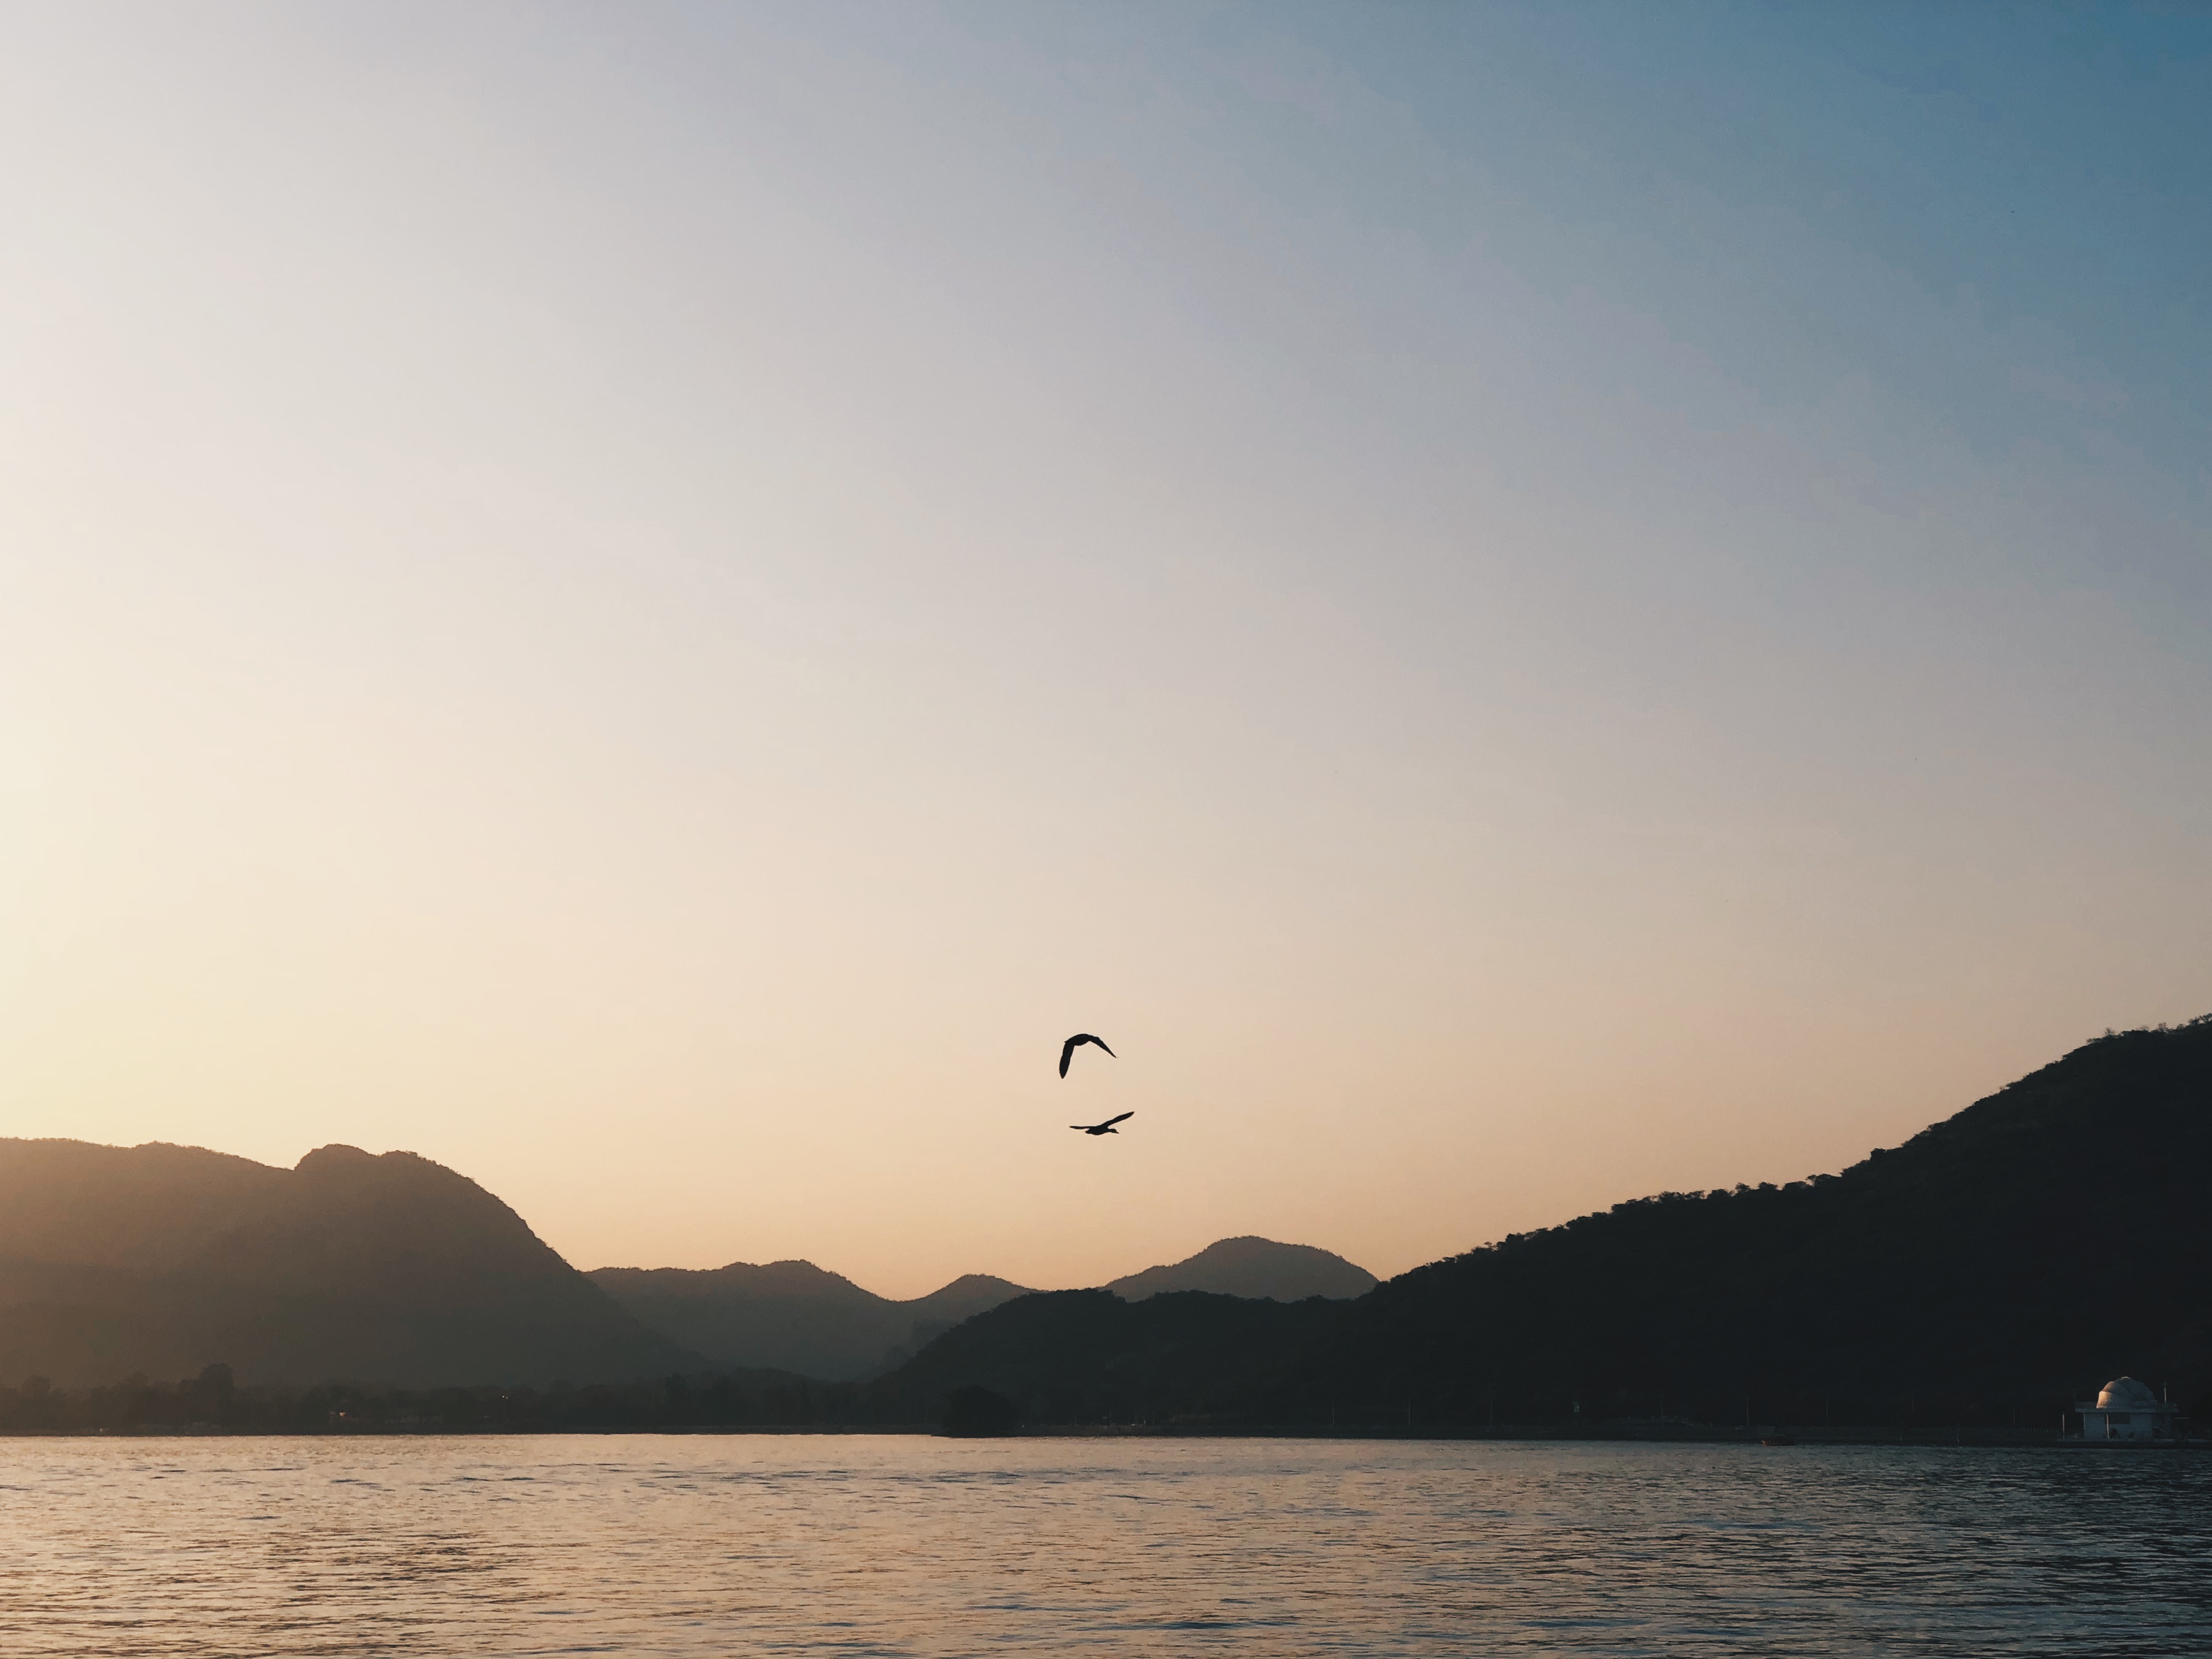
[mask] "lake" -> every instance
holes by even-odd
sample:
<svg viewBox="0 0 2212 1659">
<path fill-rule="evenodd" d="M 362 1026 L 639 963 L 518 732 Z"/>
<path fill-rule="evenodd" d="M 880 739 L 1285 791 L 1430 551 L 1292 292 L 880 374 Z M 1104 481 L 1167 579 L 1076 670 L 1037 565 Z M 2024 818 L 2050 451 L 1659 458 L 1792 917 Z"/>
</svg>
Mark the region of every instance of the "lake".
<svg viewBox="0 0 2212 1659">
<path fill-rule="evenodd" d="M 2212 1457 L 2187 1453 L 1473 1442 L 1033 1438 L 988 1441 L 835 1436 L 0 1439 L 0 1646 L 14 1659 L 39 1656 L 303 1656 L 1184 1654 L 1383 1656 L 1472 1653 L 1707 1656 L 2203 1654 L 2212 1641 Z"/>
</svg>

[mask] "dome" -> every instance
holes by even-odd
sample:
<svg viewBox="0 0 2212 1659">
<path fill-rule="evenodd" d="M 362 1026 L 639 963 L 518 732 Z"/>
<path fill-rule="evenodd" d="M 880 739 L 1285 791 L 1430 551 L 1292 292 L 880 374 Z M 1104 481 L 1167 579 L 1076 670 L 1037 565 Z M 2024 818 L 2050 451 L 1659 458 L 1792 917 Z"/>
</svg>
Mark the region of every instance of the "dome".
<svg viewBox="0 0 2212 1659">
<path fill-rule="evenodd" d="M 2109 1409 L 2125 1412 L 2154 1407 L 2158 1402 L 2151 1389 L 2130 1376 L 2123 1376 L 2109 1382 L 2100 1391 L 2095 1407 L 2100 1410 Z"/>
</svg>

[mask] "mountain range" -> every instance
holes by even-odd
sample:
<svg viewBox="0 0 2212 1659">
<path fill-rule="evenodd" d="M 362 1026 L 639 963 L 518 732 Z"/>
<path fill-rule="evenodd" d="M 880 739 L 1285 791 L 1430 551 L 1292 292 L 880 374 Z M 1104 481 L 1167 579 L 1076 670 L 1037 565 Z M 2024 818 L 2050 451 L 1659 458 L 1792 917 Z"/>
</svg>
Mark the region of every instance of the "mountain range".
<svg viewBox="0 0 2212 1659">
<path fill-rule="evenodd" d="M 323 1146 L 289 1170 L 207 1150 L 156 1143 L 126 1149 L 68 1140 L 0 1139 L 0 1378 L 40 1376 L 67 1388 L 110 1382 L 136 1374 L 173 1378 L 225 1364 L 240 1382 L 313 1382 L 336 1378 L 398 1385 L 606 1381 L 710 1370 L 782 1370 L 833 1381 L 871 1376 L 896 1365 L 969 1316 L 1030 1292 L 1004 1279 L 971 1274 L 914 1301 L 890 1301 L 802 1261 L 701 1271 L 617 1268 L 581 1274 L 539 1239 L 514 1211 L 468 1178 L 414 1154 Z M 1115 1282 L 1137 1297 L 1158 1282 L 1248 1294 L 1352 1294 L 1375 1283 L 1370 1275 L 1324 1250 L 1245 1239 L 1224 1241 L 1188 1261 Z"/>
<path fill-rule="evenodd" d="M 623 1394 L 552 1394 L 534 1421 L 686 1425 L 936 1420 L 959 1397 L 978 1421 L 1436 1425 L 1612 1420 L 2046 1426 L 2107 1378 L 2128 1373 L 2212 1414 L 2212 1016 L 2178 1028 L 2107 1034 L 1851 1169 L 1783 1184 L 1652 1195 L 1430 1264 L 1357 1295 L 1359 1269 L 1301 1247 L 1236 1239 L 1097 1290 L 1037 1293 L 979 1277 L 896 1304 L 801 1262 L 690 1272 L 572 1269 L 503 1204 L 464 1177 L 413 1155 L 324 1147 L 288 1171 L 189 1147 L 0 1140 L 0 1376 L 100 1383 L 137 1371 L 177 1376 L 224 1361 L 242 1383 L 342 1378 L 407 1383 L 651 1378 Z M 809 1343 L 817 1368 L 873 1380 L 807 1382 L 757 1364 Z M 494 1421 L 497 1398 L 466 1407 Z"/>
<path fill-rule="evenodd" d="M 738 1263 L 711 1270 L 600 1268 L 587 1277 L 639 1320 L 726 1367 L 780 1369 L 831 1380 L 865 1378 L 890 1370 L 918 1353 L 928 1342 L 975 1315 L 1033 1291 L 1002 1279 L 971 1273 L 920 1298 L 899 1302 L 876 1296 L 844 1278 L 801 1260 L 759 1265 Z M 1200 1290 L 1243 1298 L 1352 1297 L 1376 1285 L 1374 1275 L 1325 1249 L 1246 1237 L 1218 1241 L 1184 1261 L 1145 1270 L 1110 1282 L 1103 1291 L 1132 1302 L 1170 1291 Z"/>
<path fill-rule="evenodd" d="M 1625 1419 L 2058 1427 L 2059 1412 L 2110 1377 L 2130 1373 L 2212 1412 L 2212 1015 L 2180 1027 L 2107 1034 L 1842 1174 L 1730 1190 L 1655 1194 L 1418 1268 L 1350 1303 L 1277 1305 L 1182 1292 L 1132 1304 L 1085 1291 L 1019 1298 L 967 1322 L 878 1384 L 889 1419 L 980 1387 L 1040 1421 L 1461 1424 Z"/>
</svg>

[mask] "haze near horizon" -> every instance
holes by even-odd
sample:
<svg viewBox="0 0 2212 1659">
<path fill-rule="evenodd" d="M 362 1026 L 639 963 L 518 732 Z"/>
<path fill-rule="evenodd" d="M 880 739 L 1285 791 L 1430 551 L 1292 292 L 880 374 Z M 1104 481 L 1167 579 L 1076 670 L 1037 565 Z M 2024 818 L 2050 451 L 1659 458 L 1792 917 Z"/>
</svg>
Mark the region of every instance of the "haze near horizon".
<svg viewBox="0 0 2212 1659">
<path fill-rule="evenodd" d="M 16 9 L 0 21 L 0 1132 L 204 1146 L 285 1166 L 325 1142 L 412 1150 L 482 1182 L 580 1267 L 809 1260 L 895 1297 L 975 1271 L 1044 1287 L 1091 1284 L 1243 1233 L 1322 1246 L 1382 1273 L 1630 1196 L 1836 1170 L 2112 1027 L 2212 1010 L 2212 617 L 2208 30 L 2185 15 L 1604 8 L 548 5 Z M 1133 1108 L 1116 1138 L 1067 1133 Z"/>
</svg>

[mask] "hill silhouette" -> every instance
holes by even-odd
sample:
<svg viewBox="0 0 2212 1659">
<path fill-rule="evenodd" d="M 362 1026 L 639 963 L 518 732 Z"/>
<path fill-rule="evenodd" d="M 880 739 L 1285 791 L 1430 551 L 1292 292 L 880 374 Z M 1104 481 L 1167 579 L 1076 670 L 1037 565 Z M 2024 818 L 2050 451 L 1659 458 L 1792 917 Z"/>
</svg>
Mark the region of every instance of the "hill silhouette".
<svg viewBox="0 0 2212 1659">
<path fill-rule="evenodd" d="M 1002 1278 L 969 1274 L 922 1297 L 901 1302 L 875 1295 L 846 1278 L 802 1260 L 763 1264 L 735 1263 L 709 1270 L 599 1268 L 587 1275 L 640 1322 L 726 1367 L 779 1369 L 825 1380 L 866 1380 L 906 1363 L 936 1337 L 1005 1302 L 1034 1293 Z M 1374 1287 L 1374 1276 L 1326 1250 L 1248 1237 L 1218 1241 L 1185 1261 L 1116 1279 L 1105 1290 L 1133 1301 L 1173 1291 L 1205 1291 L 1229 1296 L 1292 1301 L 1316 1295 L 1346 1298 Z"/>
<path fill-rule="evenodd" d="M 61 1139 L 0 1139 L 0 1376 L 40 1375 L 64 1385 L 110 1382 L 134 1372 L 173 1377 L 227 1364 L 242 1384 L 350 1378 L 397 1383 L 613 1379 L 696 1367 L 699 1357 L 641 1325 L 538 1239 L 510 1208 L 465 1177 L 416 1155 L 325 1146 L 287 1170 L 202 1149 L 155 1143 L 125 1149 Z"/>
<path fill-rule="evenodd" d="M 1248 1236 L 1219 1240 L 1181 1262 L 1152 1267 L 1112 1281 L 1104 1288 L 1127 1300 L 1135 1301 L 1167 1292 L 1195 1291 L 1241 1297 L 1291 1302 L 1315 1297 L 1351 1299 L 1368 1292 L 1378 1284 L 1374 1275 L 1332 1253 L 1310 1245 L 1286 1244 Z"/>
<path fill-rule="evenodd" d="M 915 1410 L 957 1386 L 988 1388 L 1036 1421 L 1176 1417 L 1282 1423 L 1559 1421 L 1686 1417 L 1709 1422 L 2057 1424 L 2063 1405 L 2123 1372 L 2167 1385 L 2185 1402 L 2212 1395 L 2212 1017 L 2180 1028 L 2107 1035 L 1852 1169 L 1785 1185 L 1647 1197 L 1413 1270 L 1352 1303 L 1279 1304 L 1181 1294 L 1132 1304 L 1091 1292 L 1017 1298 L 948 1334 L 878 1384 L 886 1400 Z"/>
<path fill-rule="evenodd" d="M 1323 1337 L 1340 1322 L 1346 1304 L 1317 1298 L 1291 1304 L 1194 1291 L 1170 1291 L 1132 1303 L 1103 1288 L 1030 1294 L 980 1315 L 944 1335 L 873 1386 L 878 1411 L 888 1420 L 936 1420 L 953 1392 L 974 1386 L 1006 1399 L 1029 1423 L 1153 1422 L 1194 1418 L 1241 1420 L 1279 1387 L 1284 1366 L 1302 1347 Z"/>
<path fill-rule="evenodd" d="M 975 1315 L 1029 1291 L 1007 1281 L 980 1274 L 964 1275 L 925 1297 L 901 1302 L 875 1295 L 843 1277 L 800 1260 L 763 1264 L 736 1263 L 706 1270 L 609 1267 L 591 1271 L 589 1279 L 643 1324 L 726 1368 L 780 1370 L 829 1381 L 872 1376 L 908 1358 L 932 1339 Z"/>
<path fill-rule="evenodd" d="M 444 1420 L 582 1425 L 939 1420 L 957 1390 L 988 1390 L 993 1421 L 1166 1420 L 1325 1425 L 1639 1420 L 2057 1426 L 2059 1410 L 2111 1376 L 2131 1373 L 2212 1416 L 2212 1017 L 2180 1028 L 2107 1035 L 1850 1170 L 1778 1186 L 1650 1196 L 1418 1268 L 1352 1300 L 1273 1300 L 1158 1286 L 1158 1268 L 1097 1290 L 1037 1294 L 980 1276 L 896 1304 L 804 1263 L 579 1275 L 482 1188 L 415 1155 L 323 1147 L 289 1171 L 193 1148 L 0 1139 L 0 1375 L 82 1387 L 146 1372 L 223 1389 L 345 1379 L 401 1386 L 655 1377 L 644 1392 L 567 1391 L 526 1409 L 489 1396 L 451 1403 Z M 844 1309 L 843 1347 L 792 1365 L 726 1346 L 760 1339 L 763 1309 L 792 1315 L 781 1340 L 830 1341 L 806 1322 L 823 1306 Z M 1 1389 L 31 1421 L 122 1409 L 129 1388 L 101 1404 Z M 1171 1270 L 1283 1259 L 1298 1249 L 1231 1239 Z M 788 1371 L 855 1375 L 950 1324 L 875 1382 L 808 1382 Z M 647 1328 L 601 1286 L 611 1285 L 700 1340 L 687 1344 Z M 183 1384 L 145 1406 L 149 1422 L 207 1409 Z M 747 1375 L 685 1383 L 712 1360 Z"/>
</svg>

